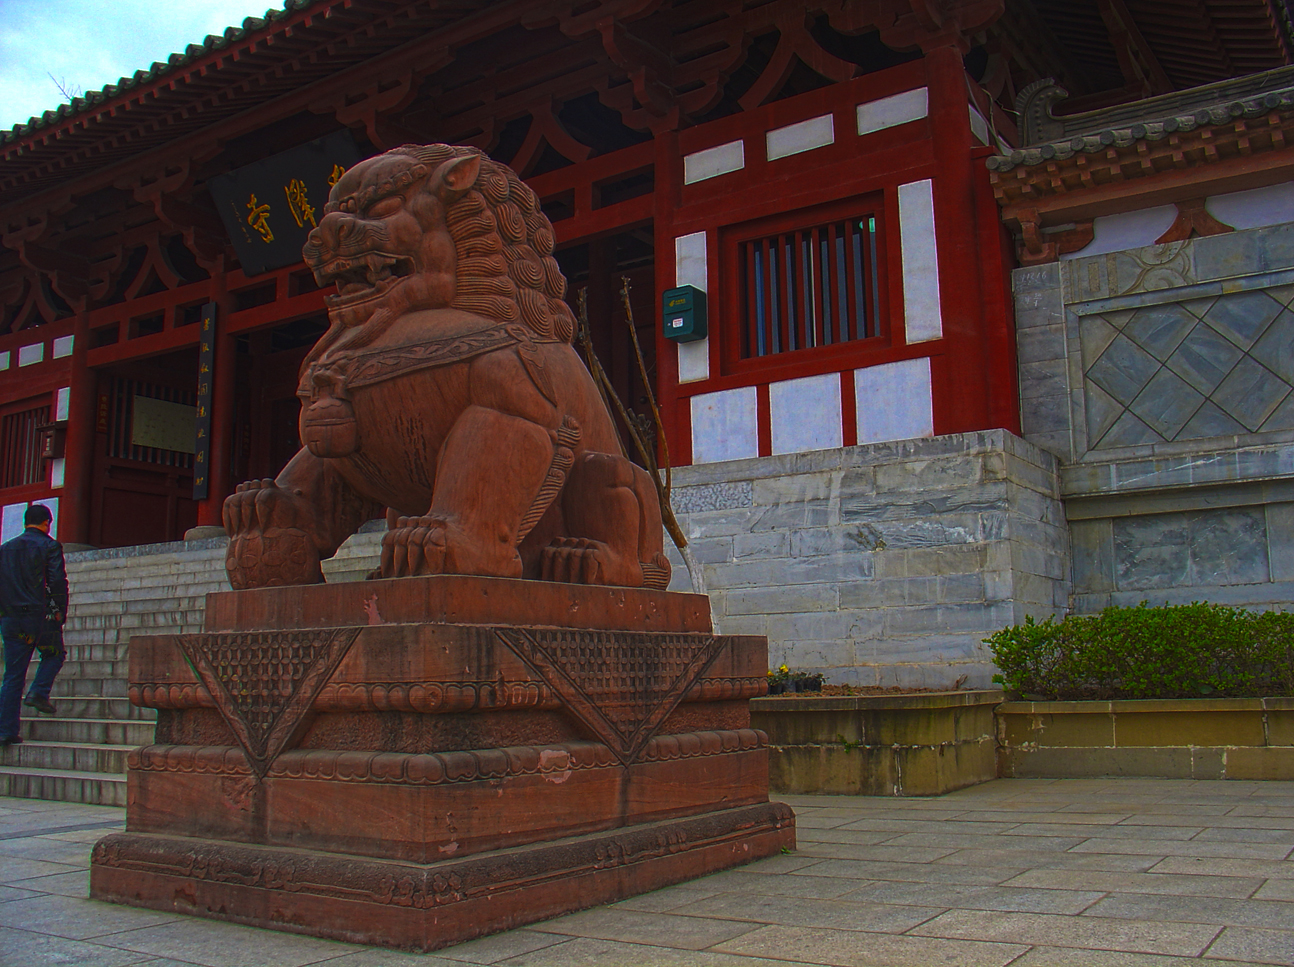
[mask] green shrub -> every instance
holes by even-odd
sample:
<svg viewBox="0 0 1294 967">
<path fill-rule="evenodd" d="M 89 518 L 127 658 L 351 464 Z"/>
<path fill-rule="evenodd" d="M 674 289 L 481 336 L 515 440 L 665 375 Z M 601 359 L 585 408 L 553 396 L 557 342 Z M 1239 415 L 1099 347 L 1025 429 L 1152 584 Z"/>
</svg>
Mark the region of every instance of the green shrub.
<svg viewBox="0 0 1294 967">
<path fill-rule="evenodd" d="M 1011 692 L 1046 699 L 1127 699 L 1211 697 L 1251 697 L 1294 694 L 1294 613 L 1257 612 L 1211 604 L 1151 607 L 1144 602 L 1138 607 L 1111 607 L 1094 616 L 1067 616 L 1059 621 L 1026 619 L 1024 624 L 1005 628 L 985 640 L 1001 673 L 993 678 Z"/>
</svg>

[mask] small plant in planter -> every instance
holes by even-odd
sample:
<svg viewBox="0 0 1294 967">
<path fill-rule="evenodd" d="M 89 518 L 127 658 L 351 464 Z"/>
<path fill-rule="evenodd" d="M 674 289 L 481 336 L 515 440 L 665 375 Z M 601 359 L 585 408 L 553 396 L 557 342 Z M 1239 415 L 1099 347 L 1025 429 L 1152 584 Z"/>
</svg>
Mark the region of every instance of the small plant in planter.
<svg viewBox="0 0 1294 967">
<path fill-rule="evenodd" d="M 775 670 L 768 671 L 768 695 L 778 695 L 790 690 L 787 685 L 790 683 L 790 672 L 787 665 L 782 664 Z"/>
<path fill-rule="evenodd" d="M 797 692 L 820 692 L 822 688 L 824 676 L 820 673 L 811 674 L 802 672 L 798 672 L 792 674 L 792 680 L 794 684 L 794 690 Z"/>
</svg>

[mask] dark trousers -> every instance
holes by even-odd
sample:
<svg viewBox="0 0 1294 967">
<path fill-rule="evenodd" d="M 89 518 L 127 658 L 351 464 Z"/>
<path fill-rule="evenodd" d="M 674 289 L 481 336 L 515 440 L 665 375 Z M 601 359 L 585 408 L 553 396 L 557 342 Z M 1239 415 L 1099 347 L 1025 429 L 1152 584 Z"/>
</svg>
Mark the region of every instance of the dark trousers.
<svg viewBox="0 0 1294 967">
<path fill-rule="evenodd" d="M 41 657 L 37 671 L 28 694 L 34 698 L 47 699 L 53 682 L 65 659 L 60 626 L 47 620 L 43 614 L 35 614 L 8 616 L 0 620 L 0 635 L 3 639 L 4 661 L 3 683 L 0 687 L 0 738 L 18 735 L 20 723 L 20 706 L 30 661 L 34 652 L 40 647 Z"/>
</svg>

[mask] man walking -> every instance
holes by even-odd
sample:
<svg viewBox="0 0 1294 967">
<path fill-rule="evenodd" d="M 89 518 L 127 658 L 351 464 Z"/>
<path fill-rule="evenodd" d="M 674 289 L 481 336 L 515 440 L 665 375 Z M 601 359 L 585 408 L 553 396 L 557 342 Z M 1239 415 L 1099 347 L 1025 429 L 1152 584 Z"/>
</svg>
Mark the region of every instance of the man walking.
<svg viewBox="0 0 1294 967">
<path fill-rule="evenodd" d="M 0 635 L 3 639 L 5 665 L 0 694 L 0 746 L 20 744 L 20 703 L 52 715 L 56 707 L 49 701 L 50 688 L 65 659 L 61 627 L 67 614 L 69 595 L 62 544 L 48 536 L 53 516 L 48 508 L 37 503 L 28 507 L 24 516 L 25 532 L 0 547 Z M 28 667 L 34 651 L 40 651 L 41 659 L 27 697 L 22 698 Z"/>
</svg>

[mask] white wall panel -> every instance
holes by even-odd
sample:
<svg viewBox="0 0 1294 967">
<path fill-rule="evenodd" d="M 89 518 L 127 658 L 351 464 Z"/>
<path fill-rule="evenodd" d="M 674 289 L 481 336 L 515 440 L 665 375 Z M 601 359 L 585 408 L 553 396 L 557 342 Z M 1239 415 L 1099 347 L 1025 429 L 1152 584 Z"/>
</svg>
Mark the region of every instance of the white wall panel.
<svg viewBox="0 0 1294 967">
<path fill-rule="evenodd" d="M 705 463 L 748 458 L 758 456 L 757 399 L 755 387 L 743 387 L 691 397 L 691 410 L 693 463 Z"/>
<path fill-rule="evenodd" d="M 939 273 L 933 200 L 933 182 L 928 179 L 902 185 L 898 189 L 906 343 L 911 344 L 941 338 L 943 334 L 939 287 Z"/>
<path fill-rule="evenodd" d="M 928 97 L 927 88 L 923 87 L 858 105 L 856 109 L 858 135 L 864 135 L 926 117 L 928 113 Z"/>
<path fill-rule="evenodd" d="M 858 444 L 876 443 L 933 436 L 931 369 L 929 358 L 917 358 L 855 370 L 854 378 L 857 419 Z"/>
<path fill-rule="evenodd" d="M 744 168 L 744 141 L 738 140 L 720 145 L 684 156 L 684 184 L 692 184 Z"/>
<path fill-rule="evenodd" d="M 832 114 L 827 114 L 766 132 L 766 143 L 767 157 L 770 161 L 808 151 L 834 143 L 834 123 Z"/>
<path fill-rule="evenodd" d="M 821 375 L 772 383 L 770 387 L 771 446 L 773 454 L 790 453 L 841 447 L 843 440 L 840 377 L 836 372 Z"/>
</svg>

